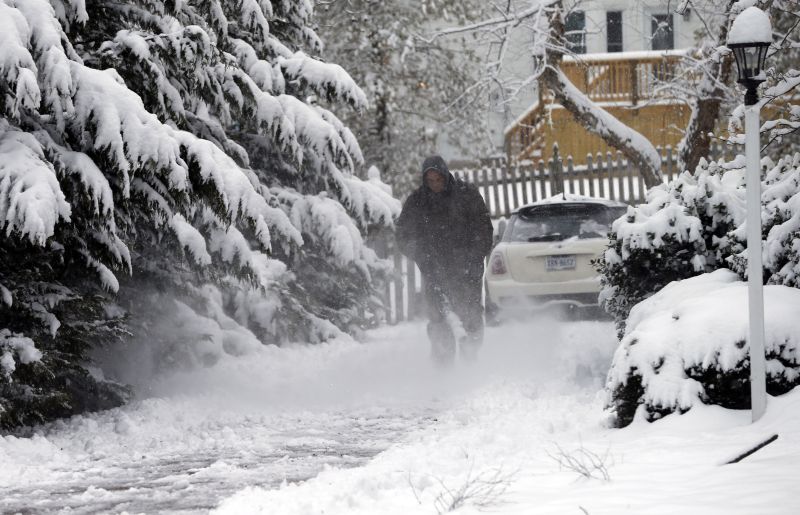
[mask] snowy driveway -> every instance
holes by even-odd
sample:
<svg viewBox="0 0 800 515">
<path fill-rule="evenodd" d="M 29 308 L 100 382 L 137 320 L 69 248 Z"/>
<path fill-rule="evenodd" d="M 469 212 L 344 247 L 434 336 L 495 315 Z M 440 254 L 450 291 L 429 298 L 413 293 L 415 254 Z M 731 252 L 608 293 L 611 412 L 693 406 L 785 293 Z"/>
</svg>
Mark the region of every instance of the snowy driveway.
<svg viewBox="0 0 800 515">
<path fill-rule="evenodd" d="M 603 428 L 602 385 L 616 341 L 610 323 L 582 322 L 561 324 L 539 320 L 490 329 L 479 362 L 442 373 L 431 367 L 423 324 L 409 324 L 372 331 L 366 343 L 343 341 L 312 347 L 262 348 L 255 354 L 224 360 L 209 368 L 166 374 L 153 383 L 144 398 L 123 408 L 52 425 L 31 438 L 0 437 L 0 512 L 45 513 L 194 513 L 294 515 L 433 515 L 449 512 L 473 515 L 483 511 L 525 515 L 671 515 L 675 513 L 706 515 L 795 515 L 800 512 L 800 498 L 795 494 L 800 465 L 800 390 L 771 400 L 765 418 L 751 425 L 748 412 L 701 406 L 650 425 L 642 420 L 622 430 Z M 737 465 L 723 463 L 772 434 L 780 434 L 780 439 Z"/>
<path fill-rule="evenodd" d="M 226 413 L 225 420 L 195 421 L 180 428 L 191 435 L 157 434 L 158 428 L 150 427 L 152 441 L 123 442 L 120 436 L 141 430 L 149 424 L 132 421 L 140 418 L 168 419 L 169 415 L 161 411 L 176 408 L 165 403 L 148 403 L 129 415 L 112 416 L 96 424 L 73 424 L 47 435 L 47 441 L 36 437 L 32 442 L 6 440 L 3 451 L 10 454 L 9 460 L 28 462 L 4 471 L 0 512 L 40 513 L 69 508 L 75 513 L 120 512 L 202 512 L 211 509 L 223 498 L 246 486 L 277 487 L 284 481 L 301 481 L 314 476 L 327 465 L 341 467 L 357 466 L 387 447 L 404 433 L 429 420 L 422 412 L 383 409 L 270 416 L 238 416 Z M 166 427 L 161 432 L 172 433 Z"/>
<path fill-rule="evenodd" d="M 522 324 L 489 329 L 481 362 L 470 366 L 460 365 L 444 374 L 431 367 L 423 324 L 410 324 L 373 331 L 365 344 L 343 341 L 314 347 L 266 348 L 260 354 L 228 359 L 207 369 L 168 374 L 152 384 L 144 399 L 123 408 L 52 425 L 30 439 L 0 438 L 0 512 L 42 513 L 70 509 L 74 513 L 107 512 L 205 512 L 244 487 L 255 486 L 269 489 L 315 476 L 326 467 L 353 468 L 435 421 L 437 416 L 479 389 L 498 382 L 540 376 L 542 381 L 553 379 L 566 364 L 571 372 L 576 370 L 567 358 L 582 347 L 585 353 L 579 382 L 597 388 L 614 343 L 612 327 L 607 323 L 584 322 L 567 326 L 544 321 L 536 326 Z"/>
</svg>

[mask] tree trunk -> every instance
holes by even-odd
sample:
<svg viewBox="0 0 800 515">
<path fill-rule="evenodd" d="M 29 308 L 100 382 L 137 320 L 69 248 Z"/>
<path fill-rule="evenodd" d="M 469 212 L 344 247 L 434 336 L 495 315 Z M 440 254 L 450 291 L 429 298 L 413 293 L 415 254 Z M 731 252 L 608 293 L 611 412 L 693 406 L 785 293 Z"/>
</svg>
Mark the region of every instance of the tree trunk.
<svg viewBox="0 0 800 515">
<path fill-rule="evenodd" d="M 694 172 L 701 158 L 709 156 L 710 151 L 711 135 L 719 118 L 724 92 L 718 84 L 726 84 L 729 80 L 732 67 L 732 59 L 730 55 L 718 55 L 715 50 L 701 65 L 701 72 L 706 74 L 700 84 L 697 95 L 692 103 L 692 114 L 684 136 L 679 145 L 678 156 L 678 166 L 680 171 L 687 170 Z M 726 19 L 720 28 L 716 42 L 715 48 L 726 45 L 730 19 Z M 728 0 L 724 12 L 730 13 L 736 0 Z"/>
<path fill-rule="evenodd" d="M 556 101 L 572 114 L 576 121 L 588 131 L 600 137 L 609 145 L 619 150 L 640 172 L 645 184 L 649 188 L 662 183 L 661 162 L 659 153 L 647 138 L 624 124 L 612 115 L 594 103 L 582 92 L 570 82 L 559 68 L 563 57 L 562 43 L 564 39 L 564 27 L 561 15 L 562 8 L 559 1 L 550 20 L 550 44 L 547 50 L 546 67 L 539 79 L 540 88 L 547 88 L 552 91 Z"/>
</svg>

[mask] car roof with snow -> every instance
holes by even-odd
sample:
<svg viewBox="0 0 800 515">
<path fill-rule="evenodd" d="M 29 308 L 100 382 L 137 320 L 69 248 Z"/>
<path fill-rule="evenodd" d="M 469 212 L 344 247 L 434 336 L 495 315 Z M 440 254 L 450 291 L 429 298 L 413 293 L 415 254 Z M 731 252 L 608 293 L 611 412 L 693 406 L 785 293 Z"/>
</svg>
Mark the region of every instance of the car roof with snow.
<svg viewBox="0 0 800 515">
<path fill-rule="evenodd" d="M 512 214 L 516 214 L 520 211 L 539 206 L 578 204 L 594 204 L 609 207 L 626 207 L 629 205 L 620 201 L 574 194 L 559 194 L 531 203 L 526 204 L 515 209 Z"/>
</svg>

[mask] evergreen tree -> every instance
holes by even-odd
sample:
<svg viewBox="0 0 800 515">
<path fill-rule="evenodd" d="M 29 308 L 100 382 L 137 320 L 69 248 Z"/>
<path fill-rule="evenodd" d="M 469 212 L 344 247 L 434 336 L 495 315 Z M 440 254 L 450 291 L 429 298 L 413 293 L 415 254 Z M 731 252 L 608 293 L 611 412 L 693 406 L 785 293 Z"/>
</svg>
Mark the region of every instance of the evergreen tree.
<svg viewBox="0 0 800 515">
<path fill-rule="evenodd" d="M 372 281 L 388 268 L 361 239 L 368 227 L 390 226 L 400 204 L 377 185 L 356 179 L 352 172 L 363 159 L 354 135 L 325 105 L 344 103 L 359 111 L 367 107 L 364 93 L 341 67 L 316 59 L 323 45 L 311 27 L 312 5 L 309 1 L 206 0 L 195 2 L 148 0 L 116 1 L 0 0 L 0 354 L 0 428 L 121 403 L 125 390 L 88 373 L 85 363 L 89 349 L 112 338 L 148 335 L 156 324 L 147 317 L 171 314 L 176 324 L 200 318 L 203 355 L 243 351 L 246 345 L 291 340 L 320 341 L 360 323 L 376 303 Z"/>
</svg>

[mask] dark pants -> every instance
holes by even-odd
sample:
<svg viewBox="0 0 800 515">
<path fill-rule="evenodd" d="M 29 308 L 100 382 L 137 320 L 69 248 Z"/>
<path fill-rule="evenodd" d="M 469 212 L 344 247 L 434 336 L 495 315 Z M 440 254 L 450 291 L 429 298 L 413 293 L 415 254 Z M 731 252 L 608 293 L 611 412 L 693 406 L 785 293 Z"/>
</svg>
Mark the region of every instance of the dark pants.
<svg viewBox="0 0 800 515">
<path fill-rule="evenodd" d="M 428 335 L 431 341 L 433 358 L 440 363 L 448 363 L 454 360 L 456 349 L 455 336 L 446 318 L 448 312 L 452 312 L 459 318 L 466 333 L 465 337 L 459 342 L 461 355 L 467 359 L 473 359 L 482 343 L 484 326 L 483 315 L 484 310 L 481 302 L 482 292 L 482 265 L 480 270 L 460 271 L 445 274 L 423 273 L 427 311 L 429 316 Z"/>
</svg>

